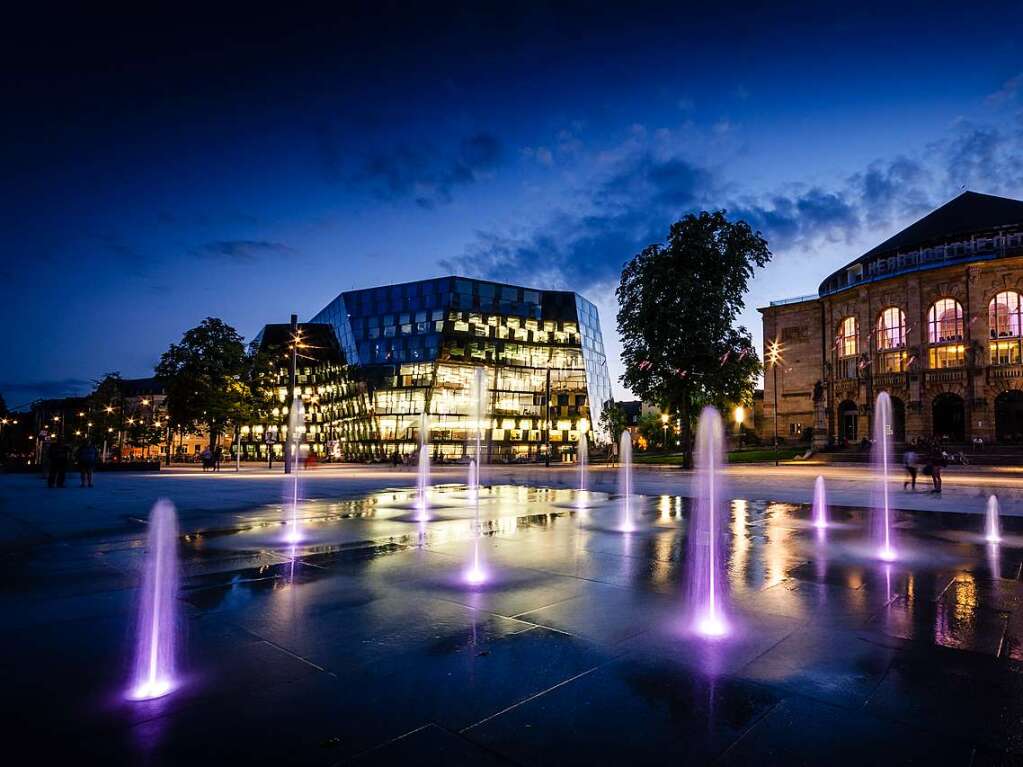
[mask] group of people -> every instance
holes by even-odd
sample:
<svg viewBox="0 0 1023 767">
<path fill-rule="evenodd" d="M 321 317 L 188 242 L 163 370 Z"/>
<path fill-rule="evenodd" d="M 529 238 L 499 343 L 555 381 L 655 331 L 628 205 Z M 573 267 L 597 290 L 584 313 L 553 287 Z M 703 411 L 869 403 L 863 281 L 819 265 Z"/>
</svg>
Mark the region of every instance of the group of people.
<svg viewBox="0 0 1023 767">
<path fill-rule="evenodd" d="M 49 488 L 62 488 L 66 486 L 66 474 L 72 459 L 77 467 L 80 475 L 81 487 L 92 488 L 94 471 L 99 459 L 99 455 L 95 446 L 89 441 L 85 441 L 75 451 L 62 440 L 58 439 L 50 443 L 47 452 L 48 469 L 47 482 Z"/>
<path fill-rule="evenodd" d="M 204 449 L 200 455 L 200 458 L 203 472 L 213 471 L 216 472 L 220 470 L 220 466 L 223 458 L 223 451 L 222 447 L 218 445 L 214 450 L 209 447 Z"/>
<path fill-rule="evenodd" d="M 949 464 L 943 450 L 935 444 L 923 443 L 917 452 L 917 446 L 911 446 L 904 452 L 903 461 L 908 477 L 904 483 L 904 490 L 911 487 L 915 492 L 918 474 L 921 469 L 925 476 L 931 476 L 933 488 L 930 492 L 934 494 L 942 494 L 942 480 L 941 473 L 943 468 Z"/>
</svg>

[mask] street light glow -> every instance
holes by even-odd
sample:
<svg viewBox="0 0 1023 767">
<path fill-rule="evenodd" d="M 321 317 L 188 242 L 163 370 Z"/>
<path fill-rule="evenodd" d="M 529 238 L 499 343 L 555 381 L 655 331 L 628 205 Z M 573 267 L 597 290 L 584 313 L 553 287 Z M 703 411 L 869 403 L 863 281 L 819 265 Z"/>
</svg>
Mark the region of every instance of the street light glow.
<svg viewBox="0 0 1023 767">
<path fill-rule="evenodd" d="M 734 413 L 734 417 L 736 424 L 742 424 L 745 418 L 745 408 L 741 405 L 735 407 Z"/>
</svg>

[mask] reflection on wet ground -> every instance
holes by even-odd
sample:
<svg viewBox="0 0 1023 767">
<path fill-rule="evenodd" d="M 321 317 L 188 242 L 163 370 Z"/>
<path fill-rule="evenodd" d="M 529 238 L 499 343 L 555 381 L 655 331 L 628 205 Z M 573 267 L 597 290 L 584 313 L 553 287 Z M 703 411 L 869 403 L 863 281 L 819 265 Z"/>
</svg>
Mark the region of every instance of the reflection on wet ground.
<svg viewBox="0 0 1023 767">
<path fill-rule="evenodd" d="M 619 499 L 608 495 L 516 486 L 485 488 L 480 499 L 485 583 L 470 587 L 462 577 L 476 537 L 473 499 L 455 485 L 432 489 L 429 522 L 416 519 L 413 490 L 384 490 L 356 499 L 302 501 L 299 510 L 300 541 L 288 543 L 290 509 L 272 506 L 193 520 L 181 542 L 187 678 L 174 696 L 140 705 L 123 701 L 133 600 L 143 542 L 138 531 L 46 542 L 4 552 L 3 670 L 5 722 L 34 743 L 46 763 L 81 754 L 112 763 L 230 763 L 601 764 L 605 763 L 850 764 L 856 763 L 1001 764 L 1023 759 L 1023 547 L 1023 518 L 1005 518 L 1002 545 L 987 545 L 979 516 L 898 512 L 895 529 L 899 560 L 880 563 L 867 543 L 868 512 L 833 506 L 827 530 L 814 529 L 809 507 L 773 502 L 733 501 L 726 553 L 731 634 L 717 641 L 696 638 L 682 626 L 688 500 L 671 496 L 640 498 L 635 532 L 621 533 Z"/>
</svg>

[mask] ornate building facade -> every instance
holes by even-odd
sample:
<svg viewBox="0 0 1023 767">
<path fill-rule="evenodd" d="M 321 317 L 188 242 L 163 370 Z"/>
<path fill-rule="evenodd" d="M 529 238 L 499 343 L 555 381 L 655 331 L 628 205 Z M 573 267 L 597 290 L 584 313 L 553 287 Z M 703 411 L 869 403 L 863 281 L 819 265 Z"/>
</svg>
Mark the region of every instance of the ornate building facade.
<svg viewBox="0 0 1023 767">
<path fill-rule="evenodd" d="M 893 405 L 893 432 L 897 442 L 925 438 L 951 442 L 1023 442 L 1023 202 L 967 191 L 824 279 L 816 296 L 776 302 L 762 309 L 765 352 L 764 418 L 759 436 L 772 441 L 777 427 L 778 438 L 791 440 L 812 427 L 816 445 L 853 443 L 870 435 L 874 400 L 881 391 L 889 392 Z"/>
</svg>

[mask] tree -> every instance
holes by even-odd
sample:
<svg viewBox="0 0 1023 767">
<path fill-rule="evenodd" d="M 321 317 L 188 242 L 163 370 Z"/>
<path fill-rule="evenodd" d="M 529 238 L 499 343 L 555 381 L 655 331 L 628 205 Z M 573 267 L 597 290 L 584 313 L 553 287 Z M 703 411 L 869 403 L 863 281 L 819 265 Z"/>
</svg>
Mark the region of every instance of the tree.
<svg viewBox="0 0 1023 767">
<path fill-rule="evenodd" d="M 661 403 L 682 420 L 685 467 L 691 465 L 692 425 L 701 407 L 708 404 L 723 408 L 730 402 L 751 401 L 754 382 L 761 369 L 749 330 L 734 323 L 744 305 L 743 298 L 756 267 L 764 267 L 771 257 L 766 241 L 744 221 L 730 222 L 723 211 L 689 214 L 671 226 L 666 243 L 649 245 L 626 264 L 616 293 L 619 301 L 618 328 L 623 342 L 624 384 L 644 400 Z"/>
<path fill-rule="evenodd" d="M 665 425 L 660 416 L 654 413 L 648 413 L 640 416 L 637 426 L 638 433 L 645 439 L 648 444 L 653 444 L 660 445 L 662 449 L 666 448 L 665 439 L 666 430 Z"/>
<path fill-rule="evenodd" d="M 171 345 L 155 369 L 156 376 L 166 387 L 168 414 L 171 422 L 189 430 L 203 426 L 209 431 L 211 447 L 215 449 L 221 434 L 228 425 L 241 423 L 251 415 L 252 395 L 247 381 L 249 362 L 242 339 L 236 330 L 219 319 L 210 317 L 184 334 L 180 343 Z"/>
<path fill-rule="evenodd" d="M 626 426 L 627 417 L 623 408 L 612 400 L 605 402 L 600 415 L 600 428 L 609 434 L 612 444 L 617 445 Z"/>
</svg>

